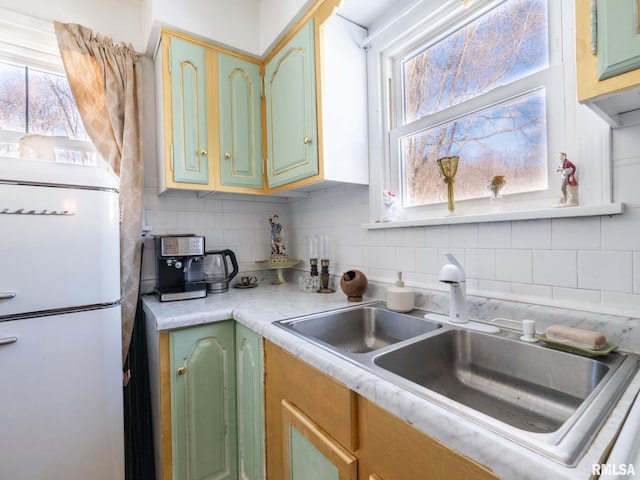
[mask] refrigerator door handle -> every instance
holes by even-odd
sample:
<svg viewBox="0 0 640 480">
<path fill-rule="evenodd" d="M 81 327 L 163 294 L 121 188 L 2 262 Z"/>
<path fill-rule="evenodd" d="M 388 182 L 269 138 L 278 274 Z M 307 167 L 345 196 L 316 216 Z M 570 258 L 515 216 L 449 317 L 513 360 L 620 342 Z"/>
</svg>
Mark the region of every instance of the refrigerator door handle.
<svg viewBox="0 0 640 480">
<path fill-rule="evenodd" d="M 0 338 L 0 346 L 8 345 L 17 342 L 17 337 L 8 337 L 4 338 Z"/>
<path fill-rule="evenodd" d="M 0 300 L 5 300 L 13 298 L 17 295 L 16 294 L 15 292 L 0 292 Z"/>
</svg>

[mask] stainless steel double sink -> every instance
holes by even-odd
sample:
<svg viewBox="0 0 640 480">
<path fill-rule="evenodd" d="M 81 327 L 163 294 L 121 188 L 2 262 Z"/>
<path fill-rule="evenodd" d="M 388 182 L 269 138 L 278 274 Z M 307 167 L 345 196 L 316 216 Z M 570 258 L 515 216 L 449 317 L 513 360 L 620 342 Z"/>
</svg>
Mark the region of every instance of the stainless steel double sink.
<svg viewBox="0 0 640 480">
<path fill-rule="evenodd" d="M 391 312 L 380 303 L 347 308 L 319 314 L 274 322 L 280 327 L 368 370 L 384 379 L 565 465 L 574 465 L 606 419 L 639 367 L 639 357 L 633 353 L 614 352 L 602 357 L 588 358 L 521 341 L 518 333 L 504 330 L 497 334 L 480 333 L 424 319 L 425 311 L 415 310 L 408 314 Z"/>
</svg>

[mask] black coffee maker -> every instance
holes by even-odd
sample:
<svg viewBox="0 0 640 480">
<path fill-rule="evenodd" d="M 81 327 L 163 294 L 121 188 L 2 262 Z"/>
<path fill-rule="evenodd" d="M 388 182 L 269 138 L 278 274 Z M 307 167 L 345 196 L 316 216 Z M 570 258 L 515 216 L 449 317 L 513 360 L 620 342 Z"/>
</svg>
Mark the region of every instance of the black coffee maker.
<svg viewBox="0 0 640 480">
<path fill-rule="evenodd" d="M 205 297 L 207 293 L 207 288 L 204 271 L 205 240 L 203 236 L 187 235 L 163 235 L 154 237 L 154 241 L 156 260 L 156 285 L 155 292 L 160 301 L 170 301 Z"/>
</svg>

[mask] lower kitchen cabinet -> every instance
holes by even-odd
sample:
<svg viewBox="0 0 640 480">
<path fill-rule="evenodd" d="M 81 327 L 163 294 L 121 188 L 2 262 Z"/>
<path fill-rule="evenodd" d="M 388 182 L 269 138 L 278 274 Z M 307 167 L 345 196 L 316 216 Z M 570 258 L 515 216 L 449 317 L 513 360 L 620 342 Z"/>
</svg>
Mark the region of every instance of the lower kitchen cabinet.
<svg viewBox="0 0 640 480">
<path fill-rule="evenodd" d="M 275 345 L 265 340 L 265 387 L 267 458 L 267 479 L 306 480 L 310 479 L 335 480 L 411 480 L 431 478 L 463 478 L 469 480 L 495 480 L 499 478 L 488 469 L 414 428 L 406 422 L 357 394 L 335 380 L 307 364 Z"/>
<path fill-rule="evenodd" d="M 358 454 L 361 479 L 376 480 L 412 480 L 426 478 L 444 478 L 474 480 L 496 480 L 500 478 L 483 466 L 419 431 L 406 422 L 362 397 L 358 397 L 358 423 L 360 448 Z"/>
<path fill-rule="evenodd" d="M 237 422 L 238 444 L 238 478 L 245 480 L 258 480 L 264 478 L 264 399 L 262 357 L 263 359 L 262 339 L 259 335 L 241 324 L 236 323 L 236 348 L 237 388 Z"/>
<path fill-rule="evenodd" d="M 264 423 L 262 338 L 251 330 L 231 320 L 167 331 L 158 332 L 148 328 L 147 334 L 150 356 L 150 371 L 157 471 L 160 480 L 230 479 L 264 480 Z"/>
<path fill-rule="evenodd" d="M 354 452 L 358 449 L 356 415 L 357 395 L 342 384 L 310 366 L 272 343 L 265 341 L 265 414 L 267 457 L 267 478 L 297 480 L 333 478 L 340 480 L 357 478 L 357 461 Z M 326 477 L 319 472 L 329 472 Z"/>
<path fill-rule="evenodd" d="M 172 466 L 174 479 L 201 479 L 206 478 L 237 479 L 236 383 L 235 338 L 234 321 L 208 324 L 170 332 L 171 386 Z"/>
</svg>

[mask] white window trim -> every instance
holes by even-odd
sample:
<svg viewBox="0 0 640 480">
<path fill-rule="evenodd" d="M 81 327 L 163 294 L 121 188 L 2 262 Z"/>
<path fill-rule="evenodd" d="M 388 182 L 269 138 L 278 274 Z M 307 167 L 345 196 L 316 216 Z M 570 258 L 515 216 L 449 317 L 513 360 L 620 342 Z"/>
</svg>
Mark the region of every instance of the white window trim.
<svg viewBox="0 0 640 480">
<path fill-rule="evenodd" d="M 445 206 L 441 206 L 441 213 L 429 216 L 419 216 L 391 222 L 379 222 L 383 215 L 382 192 L 391 186 L 391 170 L 389 126 L 395 115 L 389 106 L 391 83 L 386 73 L 390 67 L 391 58 L 404 38 L 405 46 L 413 32 L 424 24 L 435 25 L 442 32 L 450 25 L 461 7 L 459 0 L 449 0 L 445 3 L 435 0 L 418 0 L 409 15 L 392 18 L 393 25 L 386 24 L 370 33 L 367 46 L 368 76 L 370 146 L 370 222 L 363 227 L 370 229 L 549 218 L 556 218 L 621 214 L 624 210 L 624 204 L 612 202 L 611 128 L 587 107 L 578 104 L 575 83 L 575 17 L 573 0 L 561 0 L 563 39 L 551 39 L 555 46 L 562 45 L 565 85 L 563 102 L 565 115 L 564 134 L 554 136 L 560 140 L 550 140 L 550 151 L 567 152 L 568 158 L 575 162 L 579 169 L 580 195 L 580 206 L 575 207 L 555 208 L 551 207 L 560 195 L 560 178 L 551 176 L 551 181 L 557 182 L 557 194 L 550 196 L 554 189 L 554 183 L 550 183 L 550 189 L 546 196 L 549 207 L 536 203 L 519 205 L 519 209 L 488 213 L 488 200 L 484 203 L 487 207 L 485 211 L 478 207 L 466 209 L 457 207 L 455 215 L 449 215 Z M 496 0 L 476 0 L 471 8 L 479 10 L 495 4 Z M 466 205 L 479 205 L 481 202 L 467 201 Z M 413 25 L 415 17 L 423 19 L 417 25 Z"/>
<path fill-rule="evenodd" d="M 0 9 L 0 61 L 25 65 L 51 73 L 65 75 L 65 72 L 58 46 L 53 23 L 4 9 Z M 54 147 L 58 148 L 96 152 L 93 142 L 82 140 L 70 139 L 66 137 L 50 136 Z M 0 129 L 0 142 L 17 143 L 25 133 L 4 130 Z M 96 155 L 98 164 L 105 164 L 100 156 Z"/>
</svg>

